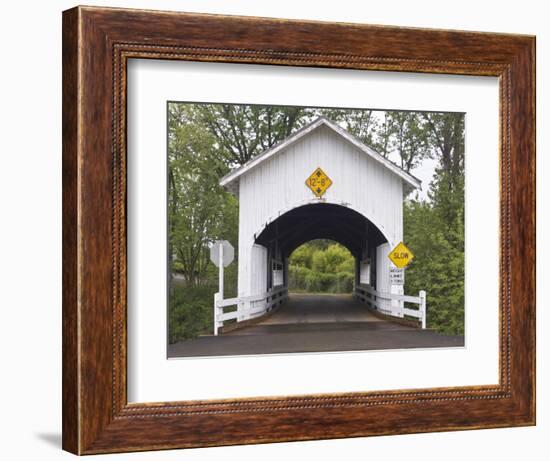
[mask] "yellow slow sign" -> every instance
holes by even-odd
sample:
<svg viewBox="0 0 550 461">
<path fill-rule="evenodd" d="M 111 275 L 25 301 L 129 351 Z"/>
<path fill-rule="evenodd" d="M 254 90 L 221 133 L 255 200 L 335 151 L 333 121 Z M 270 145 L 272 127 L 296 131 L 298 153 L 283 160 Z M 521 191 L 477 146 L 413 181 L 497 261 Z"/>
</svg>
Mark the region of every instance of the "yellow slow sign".
<svg viewBox="0 0 550 461">
<path fill-rule="evenodd" d="M 389 254 L 388 256 L 395 266 L 399 268 L 404 268 L 409 265 L 414 257 L 414 255 L 408 247 L 401 241 Z"/>
<path fill-rule="evenodd" d="M 332 184 L 332 181 L 321 168 L 317 168 L 308 178 L 306 181 L 306 185 L 310 188 L 315 195 L 320 198 Z"/>
</svg>

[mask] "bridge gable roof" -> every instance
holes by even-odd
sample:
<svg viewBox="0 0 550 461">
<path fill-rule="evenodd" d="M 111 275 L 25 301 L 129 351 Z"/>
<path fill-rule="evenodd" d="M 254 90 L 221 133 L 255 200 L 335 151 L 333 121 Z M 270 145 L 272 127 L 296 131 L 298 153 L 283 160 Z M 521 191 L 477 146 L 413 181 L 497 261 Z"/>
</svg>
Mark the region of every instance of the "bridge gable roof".
<svg viewBox="0 0 550 461">
<path fill-rule="evenodd" d="M 410 187 L 414 189 L 420 188 L 421 184 L 420 180 L 404 170 L 358 139 L 340 126 L 324 117 L 318 117 L 318 118 L 289 136 L 278 144 L 270 148 L 258 155 L 252 158 L 241 166 L 231 171 L 220 180 L 220 185 L 236 192 L 239 177 L 253 170 L 269 159 L 283 152 L 290 146 L 319 128 L 325 126 L 358 149 L 370 158 L 383 166 L 391 172 L 399 177 Z"/>
</svg>

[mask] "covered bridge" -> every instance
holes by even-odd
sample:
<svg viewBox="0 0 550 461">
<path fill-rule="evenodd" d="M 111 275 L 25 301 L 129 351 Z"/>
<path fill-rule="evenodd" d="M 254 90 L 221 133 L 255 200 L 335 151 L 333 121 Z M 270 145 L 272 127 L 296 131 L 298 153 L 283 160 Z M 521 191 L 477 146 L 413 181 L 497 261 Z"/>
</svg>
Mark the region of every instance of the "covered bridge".
<svg viewBox="0 0 550 461">
<path fill-rule="evenodd" d="M 358 296 L 371 301 L 372 307 L 386 314 L 401 317 L 407 313 L 403 302 L 413 297 L 403 296 L 403 286 L 391 283 L 390 270 L 392 264 L 387 254 L 403 239 L 403 200 L 407 194 L 421 185 L 419 180 L 403 170 L 330 120 L 320 117 L 268 150 L 250 160 L 221 179 L 220 184 L 235 195 L 239 201 L 238 300 L 241 305 L 238 321 L 261 315 L 286 296 L 288 284 L 288 263 L 291 253 L 302 244 L 313 239 L 331 239 L 347 247 L 356 259 L 355 291 Z"/>
</svg>

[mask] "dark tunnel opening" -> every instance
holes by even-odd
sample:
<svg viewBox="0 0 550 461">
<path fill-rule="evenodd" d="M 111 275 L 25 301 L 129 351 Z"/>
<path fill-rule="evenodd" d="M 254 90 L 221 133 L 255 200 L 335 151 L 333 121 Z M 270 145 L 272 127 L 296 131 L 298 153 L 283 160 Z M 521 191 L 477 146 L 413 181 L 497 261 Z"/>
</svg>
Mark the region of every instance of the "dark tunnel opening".
<svg viewBox="0 0 550 461">
<path fill-rule="evenodd" d="M 320 203 L 300 206 L 283 214 L 266 226 L 260 234 L 256 236 L 255 243 L 266 247 L 268 251 L 267 287 L 272 288 L 288 281 L 288 259 L 294 250 L 307 242 L 319 239 L 331 240 L 345 246 L 356 259 L 356 281 L 358 282 L 360 261 L 367 259 L 375 260 L 376 247 L 388 241 L 383 234 L 373 223 L 360 213 L 345 206 L 335 204 Z M 373 283 L 376 271 L 372 271 Z"/>
</svg>

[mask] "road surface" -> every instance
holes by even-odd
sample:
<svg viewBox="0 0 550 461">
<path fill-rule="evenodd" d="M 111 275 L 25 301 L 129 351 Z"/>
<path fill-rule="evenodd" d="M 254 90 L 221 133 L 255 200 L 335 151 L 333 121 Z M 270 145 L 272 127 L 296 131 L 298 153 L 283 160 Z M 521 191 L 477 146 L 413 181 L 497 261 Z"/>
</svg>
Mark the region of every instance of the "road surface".
<svg viewBox="0 0 550 461">
<path fill-rule="evenodd" d="M 288 302 L 283 305 L 273 314 L 260 322 L 217 336 L 204 336 L 191 340 L 168 345 L 168 357 L 216 356 L 310 352 L 349 351 L 444 347 L 463 347 L 465 337 L 443 335 L 430 330 L 423 330 L 381 319 L 369 312 L 365 306 L 350 295 L 331 295 L 291 294 Z"/>
</svg>

